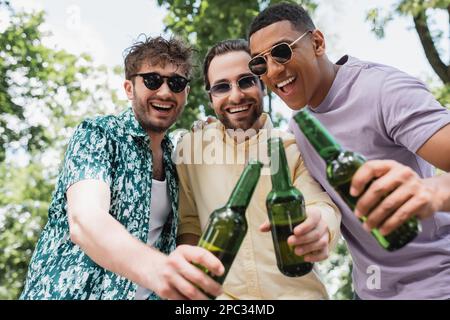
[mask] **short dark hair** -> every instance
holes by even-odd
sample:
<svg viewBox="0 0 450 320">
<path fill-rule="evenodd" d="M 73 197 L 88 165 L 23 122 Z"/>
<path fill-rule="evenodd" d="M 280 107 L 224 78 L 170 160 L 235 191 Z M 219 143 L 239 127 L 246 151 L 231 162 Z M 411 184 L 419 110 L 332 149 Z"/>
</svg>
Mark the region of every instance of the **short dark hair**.
<svg viewBox="0 0 450 320">
<path fill-rule="evenodd" d="M 208 73 L 211 62 L 215 56 L 221 55 L 225 54 L 229 52 L 242 51 L 246 52 L 250 55 L 250 51 L 249 46 L 247 41 L 243 39 L 232 39 L 230 40 L 224 40 L 219 42 L 209 49 L 205 57 L 203 65 L 203 73 L 205 86 L 206 90 L 210 90 L 210 83 L 208 77 Z"/>
<path fill-rule="evenodd" d="M 249 29 L 248 38 L 257 31 L 274 23 L 287 20 L 291 22 L 294 27 L 300 32 L 304 32 L 315 29 L 315 26 L 311 18 L 305 9 L 301 6 L 297 4 L 291 3 L 283 2 L 268 7 L 258 14 L 251 24 Z"/>
<path fill-rule="evenodd" d="M 160 36 L 154 38 L 141 35 L 139 37 L 144 36 L 144 40 L 135 42 L 132 46 L 125 50 L 126 55 L 124 59 L 125 73 L 125 79 L 130 80 L 132 75 L 138 72 L 142 65 L 146 63 L 153 65 L 159 65 L 163 67 L 168 63 L 175 64 L 185 72 L 188 78 L 190 76 L 192 69 L 192 61 L 193 49 L 183 41 L 180 39 L 172 37 L 168 40 L 167 40 Z"/>
</svg>

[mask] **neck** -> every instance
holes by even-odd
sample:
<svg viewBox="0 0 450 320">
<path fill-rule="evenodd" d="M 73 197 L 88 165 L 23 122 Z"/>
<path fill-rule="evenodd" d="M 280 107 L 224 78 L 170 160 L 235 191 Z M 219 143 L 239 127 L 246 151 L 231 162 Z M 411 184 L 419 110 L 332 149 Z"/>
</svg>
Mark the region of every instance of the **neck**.
<svg viewBox="0 0 450 320">
<path fill-rule="evenodd" d="M 165 135 L 165 132 L 153 132 L 147 131 L 147 133 L 150 139 L 150 147 L 153 152 L 157 152 L 161 147 L 161 143 Z"/>
<path fill-rule="evenodd" d="M 226 129 L 227 134 L 232 138 L 233 138 L 236 143 L 239 144 L 248 140 L 252 137 L 256 135 L 263 126 L 264 124 L 263 118 L 262 114 L 254 123 L 249 129 L 245 130 L 239 129 L 240 128 L 235 129 L 227 128 Z"/>
<path fill-rule="evenodd" d="M 321 70 L 321 77 L 320 82 L 321 80 L 320 86 L 316 92 L 311 99 L 308 105 L 314 109 L 315 108 L 320 105 L 328 94 L 331 87 L 335 79 L 340 66 L 332 63 L 328 58 L 329 57 L 324 56 L 319 62 L 319 67 Z"/>
</svg>

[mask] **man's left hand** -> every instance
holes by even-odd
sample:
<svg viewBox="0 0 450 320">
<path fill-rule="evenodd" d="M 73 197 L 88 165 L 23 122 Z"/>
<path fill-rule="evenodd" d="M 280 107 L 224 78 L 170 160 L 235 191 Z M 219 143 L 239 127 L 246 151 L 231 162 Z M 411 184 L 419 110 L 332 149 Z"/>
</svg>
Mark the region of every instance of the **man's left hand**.
<svg viewBox="0 0 450 320">
<path fill-rule="evenodd" d="M 329 237 L 330 237 L 327 224 L 322 217 L 320 210 L 316 208 L 306 208 L 307 218 L 301 223 L 294 228 L 293 233 L 287 240 L 288 244 L 295 247 L 295 253 L 300 256 L 304 256 L 304 260 L 308 262 L 318 262 L 327 259 L 329 255 Z M 260 226 L 260 231 L 267 232 L 271 230 L 269 221 Z"/>
</svg>

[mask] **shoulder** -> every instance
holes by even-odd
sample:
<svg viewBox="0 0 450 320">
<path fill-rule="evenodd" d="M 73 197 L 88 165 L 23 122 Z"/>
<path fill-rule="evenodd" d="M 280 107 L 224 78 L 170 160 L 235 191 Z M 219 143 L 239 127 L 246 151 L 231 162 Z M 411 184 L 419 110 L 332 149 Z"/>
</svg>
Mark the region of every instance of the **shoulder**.
<svg viewBox="0 0 450 320">
<path fill-rule="evenodd" d="M 105 115 L 103 116 L 97 116 L 83 120 L 75 129 L 74 137 L 79 138 L 83 136 L 88 136 L 92 139 L 106 139 L 110 141 L 118 140 L 125 135 L 125 129 L 123 125 L 118 116 L 112 115 Z"/>
<path fill-rule="evenodd" d="M 380 63 L 360 60 L 349 56 L 348 62 L 343 66 L 346 68 L 359 68 L 363 74 L 370 75 L 372 81 L 378 81 L 385 87 L 392 84 L 392 83 L 405 84 L 411 83 L 424 85 L 424 83 L 417 78 L 393 66 L 387 65 Z"/>
<path fill-rule="evenodd" d="M 103 132 L 105 133 L 109 131 L 116 126 L 117 126 L 117 117 L 112 115 L 109 115 L 105 116 L 97 116 L 89 118 L 84 119 L 76 128 L 76 131 L 94 131 Z"/>
</svg>

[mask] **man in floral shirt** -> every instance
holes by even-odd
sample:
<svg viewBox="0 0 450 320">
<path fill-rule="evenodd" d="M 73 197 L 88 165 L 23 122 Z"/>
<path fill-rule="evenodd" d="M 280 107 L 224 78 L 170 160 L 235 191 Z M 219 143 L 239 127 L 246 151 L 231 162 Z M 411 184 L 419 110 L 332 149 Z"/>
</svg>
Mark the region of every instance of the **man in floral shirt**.
<svg viewBox="0 0 450 320">
<path fill-rule="evenodd" d="M 69 144 L 50 207 L 48 223 L 43 230 L 30 264 L 22 299 L 156 299 L 160 297 L 172 299 L 199 299 L 207 297 L 196 286 L 213 295 L 221 294 L 220 286 L 190 263 L 200 263 L 218 275 L 223 272 L 223 267 L 219 260 L 206 250 L 192 246 L 180 246 L 176 249 L 175 240 L 178 218 L 178 183 L 175 168 L 171 160 L 172 145 L 166 134 L 167 129 L 176 121 L 184 108 L 189 90 L 188 81 L 191 70 L 192 50 L 179 40 L 157 37 L 133 44 L 125 60 L 125 91 L 133 107 L 116 116 L 104 116 L 83 121 L 76 130 Z"/>
</svg>

